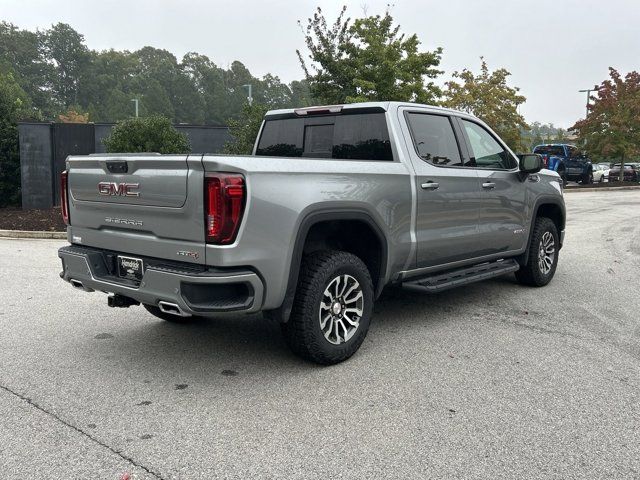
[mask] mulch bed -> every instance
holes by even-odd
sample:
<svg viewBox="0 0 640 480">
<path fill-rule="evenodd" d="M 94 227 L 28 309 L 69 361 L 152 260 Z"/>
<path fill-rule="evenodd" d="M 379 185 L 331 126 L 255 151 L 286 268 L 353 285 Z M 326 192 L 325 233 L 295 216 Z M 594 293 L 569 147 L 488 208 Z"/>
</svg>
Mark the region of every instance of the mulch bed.
<svg viewBox="0 0 640 480">
<path fill-rule="evenodd" d="M 5 208 L 0 208 L 0 230 L 48 231 L 65 231 L 66 228 L 62 219 L 60 208 L 24 210 L 14 207 L 9 207 Z"/>
<path fill-rule="evenodd" d="M 636 186 L 636 187 L 640 185 L 638 182 L 634 182 L 628 181 L 622 182 L 616 181 L 618 182 L 609 182 L 595 183 L 587 185 L 578 184 L 570 183 L 568 186 L 569 189 L 596 189 L 600 188 L 623 187 L 631 187 Z"/>
</svg>

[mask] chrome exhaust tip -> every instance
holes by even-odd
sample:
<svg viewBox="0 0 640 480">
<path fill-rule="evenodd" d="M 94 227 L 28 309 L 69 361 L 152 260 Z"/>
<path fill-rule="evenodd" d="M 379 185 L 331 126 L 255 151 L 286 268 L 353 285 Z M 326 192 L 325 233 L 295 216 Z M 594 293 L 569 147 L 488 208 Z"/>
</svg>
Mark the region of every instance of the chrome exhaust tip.
<svg viewBox="0 0 640 480">
<path fill-rule="evenodd" d="M 84 290 L 84 287 L 82 282 L 78 280 L 74 279 L 70 279 L 69 281 L 71 285 L 75 288 L 81 289 Z"/>
<path fill-rule="evenodd" d="M 158 306 L 161 312 L 178 316 L 185 317 L 189 317 L 192 315 L 183 311 L 177 304 L 169 302 L 163 301 L 158 302 Z"/>
</svg>

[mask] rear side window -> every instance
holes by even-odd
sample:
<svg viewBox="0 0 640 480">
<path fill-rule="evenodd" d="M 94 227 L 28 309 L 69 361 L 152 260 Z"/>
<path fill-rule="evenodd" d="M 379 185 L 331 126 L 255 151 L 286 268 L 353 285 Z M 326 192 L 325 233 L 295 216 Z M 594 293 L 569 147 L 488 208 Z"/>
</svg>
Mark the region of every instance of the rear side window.
<svg viewBox="0 0 640 480">
<path fill-rule="evenodd" d="M 256 151 L 257 156 L 278 156 L 324 158 L 352 160 L 380 160 L 387 161 L 394 160 L 384 113 L 368 113 L 364 114 L 348 114 L 318 117 L 266 120 Z"/>
<path fill-rule="evenodd" d="M 434 165 L 441 166 L 462 166 L 462 162 L 460 153 L 452 125 L 450 119 L 446 116 L 411 112 L 407 114 L 408 122 L 416 150 L 419 156 L 424 160 Z"/>
</svg>

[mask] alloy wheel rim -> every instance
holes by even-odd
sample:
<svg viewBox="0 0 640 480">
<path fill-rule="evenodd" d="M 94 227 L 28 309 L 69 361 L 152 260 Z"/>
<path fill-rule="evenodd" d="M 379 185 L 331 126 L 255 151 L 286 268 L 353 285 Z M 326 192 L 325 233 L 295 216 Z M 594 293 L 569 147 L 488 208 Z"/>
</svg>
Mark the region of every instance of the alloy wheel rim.
<svg viewBox="0 0 640 480">
<path fill-rule="evenodd" d="M 359 328 L 359 322 L 363 314 L 364 301 L 362 287 L 355 278 L 347 274 L 341 274 L 331 280 L 325 290 L 319 308 L 319 321 L 321 330 L 326 340 L 331 344 L 338 345 L 345 343 L 351 339 Z"/>
<path fill-rule="evenodd" d="M 542 274 L 547 275 L 550 273 L 555 259 L 555 240 L 551 232 L 547 231 L 543 235 L 540 242 L 538 252 L 538 262 L 539 268 Z"/>
</svg>

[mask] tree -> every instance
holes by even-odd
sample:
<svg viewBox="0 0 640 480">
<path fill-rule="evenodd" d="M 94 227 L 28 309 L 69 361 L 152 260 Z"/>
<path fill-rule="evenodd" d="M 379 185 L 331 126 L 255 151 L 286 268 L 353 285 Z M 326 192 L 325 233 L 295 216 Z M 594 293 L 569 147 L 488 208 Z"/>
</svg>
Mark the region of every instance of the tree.
<svg viewBox="0 0 640 480">
<path fill-rule="evenodd" d="M 15 25 L 5 22 L 0 22 L 0 71 L 6 72 L 11 71 L 17 83 L 32 101 L 34 107 L 48 114 L 54 111 L 51 94 L 52 66 L 46 62 L 43 42 L 44 34 L 40 32 L 33 32 L 18 29 Z"/>
<path fill-rule="evenodd" d="M 526 102 L 526 97 L 518 93 L 520 88 L 508 86 L 507 82 L 510 72 L 503 68 L 490 72 L 485 60 L 481 56 L 481 69 L 480 74 L 476 75 L 466 68 L 460 72 L 456 71 L 452 75 L 454 79 L 446 83 L 444 106 L 464 111 L 474 115 L 487 123 L 514 151 L 528 148 L 523 141 L 521 130 L 528 130 L 529 128 L 523 116 L 518 113 L 518 106 Z"/>
<path fill-rule="evenodd" d="M 225 144 L 224 149 L 224 153 L 249 155 L 251 153 L 265 114 L 270 109 L 267 105 L 255 103 L 253 105 L 245 104 L 241 117 L 238 119 L 229 119 L 229 125 L 230 133 L 233 138 L 233 140 Z"/>
<path fill-rule="evenodd" d="M 27 96 L 23 89 L 19 86 L 12 73 L 0 74 L 0 207 L 11 205 L 18 205 L 20 201 L 20 168 L 19 145 L 17 122 L 30 114 L 29 101 Z"/>
<path fill-rule="evenodd" d="M 52 95 L 61 109 L 78 103 L 79 83 L 83 70 L 87 66 L 89 59 L 89 52 L 84 42 L 84 37 L 67 24 L 58 23 L 44 33 L 44 47 L 48 60 L 53 63 L 55 70 L 52 82 Z"/>
<path fill-rule="evenodd" d="M 610 79 L 603 81 L 597 92 L 597 96 L 591 96 L 592 103 L 589 105 L 587 118 L 579 121 L 571 127 L 585 143 L 587 151 L 593 155 L 599 155 L 603 157 L 615 157 L 620 158 L 621 164 L 619 181 L 623 181 L 624 175 L 624 163 L 626 159 L 640 154 L 640 73 L 633 71 L 623 77 L 615 68 L 609 68 Z"/>
<path fill-rule="evenodd" d="M 431 80 L 443 73 L 435 68 L 440 64 L 442 49 L 423 52 L 419 51 L 420 42 L 415 34 L 408 36 L 400 33 L 400 26 L 393 23 L 393 18 L 388 10 L 385 14 L 356 19 L 352 24 L 350 18 L 345 18 L 346 6 L 342 9 L 335 22 L 329 26 L 320 7 L 308 21 L 305 31 L 305 43 L 309 52 L 308 56 L 309 66 L 299 49 L 297 54 L 313 97 L 324 103 L 338 103 L 368 101 L 414 101 L 422 103 L 435 103 L 442 92 Z"/>
<path fill-rule="evenodd" d="M 175 129 L 167 118 L 160 116 L 150 116 L 125 120 L 118 123 L 113 129 L 109 137 L 104 139 L 104 144 L 108 153 L 143 153 L 156 152 L 164 154 L 170 154 L 189 153 L 190 147 L 187 137 Z"/>
</svg>

